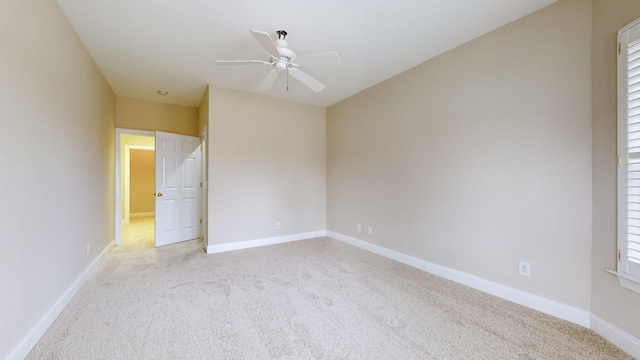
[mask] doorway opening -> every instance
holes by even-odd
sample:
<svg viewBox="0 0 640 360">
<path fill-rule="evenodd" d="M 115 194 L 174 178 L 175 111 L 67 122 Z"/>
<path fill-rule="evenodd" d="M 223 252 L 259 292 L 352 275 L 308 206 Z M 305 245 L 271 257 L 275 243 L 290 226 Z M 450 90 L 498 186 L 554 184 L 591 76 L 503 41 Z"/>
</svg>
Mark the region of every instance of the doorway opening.
<svg viewBox="0 0 640 360">
<path fill-rule="evenodd" d="M 116 183 L 119 187 L 119 199 L 116 207 L 119 212 L 116 216 L 116 245 L 125 244 L 134 247 L 155 247 L 155 136 L 155 132 L 120 129 L 117 129 L 116 138 Z"/>
<path fill-rule="evenodd" d="M 155 147 L 146 147 L 142 148 L 125 145 L 125 169 L 129 168 L 129 173 L 124 176 L 125 194 L 125 210 L 126 214 L 123 223 L 122 241 L 129 246 L 145 248 L 155 247 Z"/>
</svg>

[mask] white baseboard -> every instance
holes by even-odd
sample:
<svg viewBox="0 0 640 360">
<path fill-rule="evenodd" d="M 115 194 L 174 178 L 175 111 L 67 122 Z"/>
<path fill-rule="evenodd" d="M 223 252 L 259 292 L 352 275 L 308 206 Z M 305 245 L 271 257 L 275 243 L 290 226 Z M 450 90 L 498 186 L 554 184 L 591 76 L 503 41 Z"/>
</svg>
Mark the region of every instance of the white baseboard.
<svg viewBox="0 0 640 360">
<path fill-rule="evenodd" d="M 324 230 L 320 231 L 310 232 L 275 237 L 251 240 L 221 244 L 211 244 L 206 247 L 207 254 L 211 254 L 244 249 L 263 246 L 278 244 L 295 241 L 304 240 L 327 236 L 327 232 Z"/>
<path fill-rule="evenodd" d="M 130 214 L 130 218 L 148 217 L 154 217 L 155 215 L 155 213 L 153 212 L 144 212 L 142 213 L 132 213 Z"/>
<path fill-rule="evenodd" d="M 89 278 L 99 267 L 99 266 L 113 247 L 116 241 L 112 241 L 80 275 L 50 308 L 38 322 L 26 335 L 23 339 L 8 356 L 5 360 L 20 360 L 24 359 L 68 304 L 74 296 Z"/>
<path fill-rule="evenodd" d="M 473 288 L 495 296 L 499 297 L 585 327 L 590 329 L 590 312 L 582 309 L 577 308 L 552 300 L 481 278 L 473 275 L 439 265 L 398 252 L 348 236 L 328 231 L 327 236 L 377 254 L 433 274 Z"/>
<path fill-rule="evenodd" d="M 591 329 L 636 359 L 640 359 L 640 340 L 635 338 L 627 333 L 602 319 L 595 315 L 591 314 Z"/>
</svg>

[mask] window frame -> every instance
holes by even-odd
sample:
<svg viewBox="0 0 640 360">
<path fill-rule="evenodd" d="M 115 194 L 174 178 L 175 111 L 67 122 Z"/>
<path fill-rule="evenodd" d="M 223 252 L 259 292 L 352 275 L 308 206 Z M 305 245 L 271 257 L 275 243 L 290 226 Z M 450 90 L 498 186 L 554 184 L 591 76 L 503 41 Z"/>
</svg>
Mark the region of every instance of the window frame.
<svg viewBox="0 0 640 360">
<path fill-rule="evenodd" d="M 630 156 L 628 145 L 629 134 L 628 127 L 628 98 L 627 79 L 628 81 L 626 51 L 629 47 L 629 36 L 633 35 L 632 45 L 640 40 L 640 17 L 618 31 L 617 45 L 617 144 L 618 158 L 617 165 L 617 264 L 616 271 L 607 269 L 607 271 L 616 275 L 621 286 L 636 292 L 640 293 L 640 264 L 629 260 L 627 250 L 629 241 L 628 236 L 628 201 L 629 195 L 628 191 L 629 181 L 626 175 L 630 158 L 638 159 L 640 150 L 634 152 L 636 156 Z"/>
</svg>

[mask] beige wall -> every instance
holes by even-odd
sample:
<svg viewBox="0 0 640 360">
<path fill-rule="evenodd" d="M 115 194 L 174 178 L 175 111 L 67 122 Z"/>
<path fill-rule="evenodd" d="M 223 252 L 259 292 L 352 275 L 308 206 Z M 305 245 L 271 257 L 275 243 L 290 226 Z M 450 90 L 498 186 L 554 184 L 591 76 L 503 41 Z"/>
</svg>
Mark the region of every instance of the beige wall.
<svg viewBox="0 0 640 360">
<path fill-rule="evenodd" d="M 116 102 L 116 127 L 130 129 L 156 131 L 161 131 L 192 136 L 199 136 L 198 127 L 199 117 L 198 108 L 129 98 L 121 97 L 117 97 Z"/>
<path fill-rule="evenodd" d="M 583 0 L 562 1 L 466 44 L 341 102 L 327 109 L 327 230 L 355 237 L 397 251 L 583 309 L 590 310 L 591 258 L 591 3 Z M 518 276 L 518 260 L 531 262 L 532 278 Z M 366 235 L 364 228 L 373 226 L 373 236 Z M 362 223 L 363 232 L 356 232 L 356 223 Z"/>
<path fill-rule="evenodd" d="M 2 226 L 0 246 L 0 359 L 9 354 L 98 255 L 114 238 L 114 161 L 115 95 L 54 0 L 0 1 L 0 72 L 2 79 L 0 90 L 0 154 L 1 183 L 0 192 L 0 215 Z M 91 253 L 86 255 L 87 243 L 91 245 Z"/>
<path fill-rule="evenodd" d="M 593 151 L 593 210 L 592 313 L 627 332 L 640 340 L 640 294 L 620 287 L 615 277 L 605 272 L 605 268 L 616 269 L 616 152 L 616 39 L 618 30 L 640 16 L 640 0 L 595 0 L 593 4 Z"/>
<path fill-rule="evenodd" d="M 148 213 L 154 212 L 155 208 L 155 151 L 151 150 L 142 150 L 130 149 L 130 210 L 131 214 Z"/>
<path fill-rule="evenodd" d="M 210 112 L 208 133 L 209 151 L 208 159 L 209 173 L 209 245 L 295 234 L 325 229 L 325 108 L 317 107 L 219 87 L 210 86 L 209 91 Z M 281 221 L 281 229 L 275 230 L 275 221 Z"/>
</svg>

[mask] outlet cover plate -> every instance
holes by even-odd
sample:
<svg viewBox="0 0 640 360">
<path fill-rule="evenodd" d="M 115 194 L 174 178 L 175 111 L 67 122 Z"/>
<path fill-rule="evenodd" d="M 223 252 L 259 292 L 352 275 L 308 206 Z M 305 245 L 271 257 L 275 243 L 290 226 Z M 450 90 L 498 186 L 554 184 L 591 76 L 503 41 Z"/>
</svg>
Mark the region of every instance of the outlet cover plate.
<svg viewBox="0 0 640 360">
<path fill-rule="evenodd" d="M 519 261 L 519 275 L 525 276 L 527 277 L 531 277 L 531 264 L 523 261 Z"/>
</svg>

